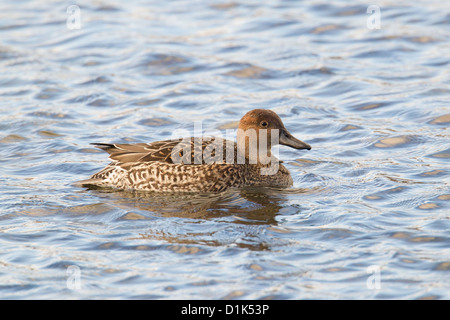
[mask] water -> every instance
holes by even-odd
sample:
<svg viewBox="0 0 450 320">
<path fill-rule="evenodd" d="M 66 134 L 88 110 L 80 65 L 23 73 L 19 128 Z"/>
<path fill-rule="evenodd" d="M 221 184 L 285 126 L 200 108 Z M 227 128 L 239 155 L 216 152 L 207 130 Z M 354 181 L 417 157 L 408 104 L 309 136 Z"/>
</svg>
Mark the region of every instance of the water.
<svg viewBox="0 0 450 320">
<path fill-rule="evenodd" d="M 127 1 L 1 1 L 0 6 L 0 202 L 0 298 L 5 299 L 136 299 L 450 299 L 449 181 L 450 13 L 446 1 L 376 2 L 381 11 L 380 29 L 370 29 L 368 3 L 353 1 L 225 1 Z M 190 130 L 200 121 L 204 131 L 231 129 L 245 112 L 257 106 L 277 111 L 292 134 L 313 146 L 312 151 L 298 151 L 280 146 L 280 156 L 293 176 L 295 186 L 286 190 L 239 190 L 216 195 L 164 196 L 141 193 L 88 190 L 74 186 L 73 182 L 86 178 L 109 163 L 106 154 L 91 147 L 90 142 L 143 142 L 168 139 L 176 129 Z M 78 21 L 66 10 L 71 4 L 80 7 L 80 29 L 73 29 Z"/>
</svg>

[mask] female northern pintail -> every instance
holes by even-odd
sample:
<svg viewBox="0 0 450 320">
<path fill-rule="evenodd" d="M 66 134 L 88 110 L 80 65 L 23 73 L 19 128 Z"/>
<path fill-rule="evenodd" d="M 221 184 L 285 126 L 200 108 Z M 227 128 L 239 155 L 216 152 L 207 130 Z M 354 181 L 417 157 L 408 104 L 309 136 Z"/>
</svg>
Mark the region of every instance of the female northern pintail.
<svg viewBox="0 0 450 320">
<path fill-rule="evenodd" d="M 146 143 L 128 144 L 110 144 L 94 143 L 95 146 L 109 153 L 112 162 L 102 170 L 94 174 L 89 180 L 80 181 L 81 185 L 119 188 L 163 192 L 220 192 L 232 187 L 263 186 L 286 187 L 294 184 L 289 172 L 276 157 L 271 154 L 271 146 L 278 144 L 289 146 L 295 149 L 311 149 L 310 145 L 297 139 L 290 134 L 277 114 L 273 111 L 261 109 L 256 109 L 246 113 L 239 123 L 237 135 L 237 143 L 219 138 L 207 138 L 195 137 Z"/>
</svg>

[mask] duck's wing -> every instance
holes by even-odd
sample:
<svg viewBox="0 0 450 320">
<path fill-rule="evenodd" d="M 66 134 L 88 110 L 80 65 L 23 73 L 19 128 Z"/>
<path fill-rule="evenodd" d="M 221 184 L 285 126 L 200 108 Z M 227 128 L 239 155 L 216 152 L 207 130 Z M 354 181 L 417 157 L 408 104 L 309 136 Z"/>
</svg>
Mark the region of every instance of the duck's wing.
<svg viewBox="0 0 450 320">
<path fill-rule="evenodd" d="M 174 147 L 180 143 L 176 140 L 169 140 L 167 141 L 161 141 L 150 143 L 124 144 L 114 144 L 94 143 L 92 144 L 110 154 L 109 159 L 122 163 L 139 162 L 154 161 L 171 162 L 171 152 Z"/>
<path fill-rule="evenodd" d="M 92 143 L 97 147 L 109 153 L 111 160 L 121 163 L 140 162 L 152 162 L 156 161 L 170 163 L 197 164 L 207 164 L 216 163 L 222 161 L 223 163 L 227 162 L 227 157 L 234 160 L 236 153 L 236 146 L 234 142 L 228 140 L 216 138 L 186 138 L 182 139 L 168 140 L 149 143 L 125 144 L 114 144 Z"/>
</svg>

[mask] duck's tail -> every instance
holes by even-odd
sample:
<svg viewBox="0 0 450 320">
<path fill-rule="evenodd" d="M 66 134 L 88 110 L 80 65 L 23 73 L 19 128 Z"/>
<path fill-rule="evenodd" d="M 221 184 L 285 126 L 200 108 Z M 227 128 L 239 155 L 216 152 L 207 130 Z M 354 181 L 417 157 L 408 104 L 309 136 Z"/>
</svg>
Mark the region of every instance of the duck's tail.
<svg viewBox="0 0 450 320">
<path fill-rule="evenodd" d="M 106 172 L 110 170 L 110 169 L 109 165 L 99 172 L 93 175 L 91 178 L 79 181 L 74 182 L 74 185 L 78 187 L 89 187 L 100 186 L 104 184 L 104 180 L 105 176 L 104 172 Z M 91 145 L 95 145 L 94 146 L 103 150 L 109 153 L 110 155 L 117 151 L 117 147 L 113 144 L 99 143 L 91 143 Z"/>
<path fill-rule="evenodd" d="M 92 145 L 109 153 L 110 154 L 112 154 L 114 150 L 118 150 L 117 149 L 116 145 L 112 144 L 102 143 L 89 143 Z"/>
</svg>

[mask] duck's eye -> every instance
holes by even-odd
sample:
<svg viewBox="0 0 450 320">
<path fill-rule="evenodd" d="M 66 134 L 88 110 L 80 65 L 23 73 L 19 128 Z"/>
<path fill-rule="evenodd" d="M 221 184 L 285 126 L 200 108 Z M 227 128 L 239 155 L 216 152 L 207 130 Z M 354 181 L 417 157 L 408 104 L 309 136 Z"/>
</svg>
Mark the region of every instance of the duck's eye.
<svg viewBox="0 0 450 320">
<path fill-rule="evenodd" d="M 268 122 L 266 121 L 261 121 L 260 125 L 263 127 L 267 127 L 268 126 Z"/>
</svg>

